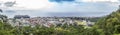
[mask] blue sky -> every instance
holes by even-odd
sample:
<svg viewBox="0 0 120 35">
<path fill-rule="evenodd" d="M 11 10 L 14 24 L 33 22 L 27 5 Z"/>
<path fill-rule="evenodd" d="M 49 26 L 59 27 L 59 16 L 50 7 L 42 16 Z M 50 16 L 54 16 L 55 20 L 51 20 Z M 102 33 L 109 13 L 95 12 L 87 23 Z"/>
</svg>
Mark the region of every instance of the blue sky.
<svg viewBox="0 0 120 35">
<path fill-rule="evenodd" d="M 13 17 L 15 15 L 20 15 L 18 14 L 23 15 L 38 16 L 85 16 L 89 17 L 94 16 L 102 16 L 107 15 L 116 10 L 117 8 L 118 10 L 118 5 L 120 4 L 120 0 L 16 0 L 16 1 L 17 5 L 16 3 L 13 7 L 9 7 L 1 6 L 2 10 L 3 8 L 5 12 L 3 14 L 7 15 L 11 17 Z M 8 1 L 14 2 L 15 0 L 2 0 L 1 2 L 0 0 L 1 4 Z M 25 2 L 27 3 L 24 3 Z"/>
</svg>

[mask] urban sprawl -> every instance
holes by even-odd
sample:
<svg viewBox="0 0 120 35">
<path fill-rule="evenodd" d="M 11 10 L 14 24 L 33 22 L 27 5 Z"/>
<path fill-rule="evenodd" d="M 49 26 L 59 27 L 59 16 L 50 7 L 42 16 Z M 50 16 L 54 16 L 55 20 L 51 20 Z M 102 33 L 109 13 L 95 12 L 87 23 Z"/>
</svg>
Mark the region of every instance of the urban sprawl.
<svg viewBox="0 0 120 35">
<path fill-rule="evenodd" d="M 15 18 L 8 18 L 2 15 L 0 16 L 0 20 L 6 20 L 6 22 L 10 24 L 10 25 L 14 27 L 27 26 L 36 27 L 34 26 L 38 25 L 42 27 L 51 27 L 62 26 L 67 25 L 68 26 L 73 25 L 77 25 L 90 26 L 94 25 L 94 22 L 89 21 L 89 20 L 77 17 L 33 17 L 31 18 L 30 16 L 26 15 L 17 15 L 13 17 Z"/>
</svg>

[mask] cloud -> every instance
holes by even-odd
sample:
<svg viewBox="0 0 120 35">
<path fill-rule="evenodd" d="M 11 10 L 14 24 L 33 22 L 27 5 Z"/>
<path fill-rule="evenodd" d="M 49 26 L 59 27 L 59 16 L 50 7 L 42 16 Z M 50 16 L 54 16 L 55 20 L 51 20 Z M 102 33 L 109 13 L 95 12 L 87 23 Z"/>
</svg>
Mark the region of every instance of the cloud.
<svg viewBox="0 0 120 35">
<path fill-rule="evenodd" d="M 41 8 L 50 7 L 54 4 L 52 3 L 51 3 L 47 0 L 0 0 L 2 3 L 8 2 L 12 2 L 16 1 L 16 3 L 15 7 L 23 7 L 31 9 L 36 9 Z"/>
<path fill-rule="evenodd" d="M 26 7 L 30 9 L 25 9 L 24 11 L 23 7 L 21 11 L 19 8 L 17 9 L 18 8 L 14 8 L 18 10 L 15 10 L 17 12 L 12 15 L 24 14 L 23 15 L 25 14 L 26 16 L 26 14 L 32 16 L 103 16 L 108 14 L 116 10 L 117 9 L 119 4 L 117 3 L 120 3 L 119 1 L 115 0 L 109 0 L 111 1 L 105 0 L 92 0 L 94 1 L 88 0 L 70 0 L 72 1 L 68 0 L 50 0 L 52 1 L 44 0 L 28 0 L 30 1 L 26 0 L 17 0 L 18 5 L 17 6 L 19 7 L 20 6 Z M 27 3 L 24 3 L 25 2 Z"/>
<path fill-rule="evenodd" d="M 118 7 L 116 4 L 117 3 L 112 3 L 112 5 L 109 1 L 109 3 L 107 2 L 101 3 L 103 2 L 96 3 L 92 3 L 88 2 L 90 3 L 82 3 L 78 4 L 74 3 L 66 3 L 58 4 L 60 3 L 54 4 L 54 6 L 50 8 L 39 9 L 37 10 L 15 10 L 18 11 L 14 14 L 12 15 L 19 14 L 23 14 L 23 12 L 26 16 L 26 14 L 32 16 L 61 16 L 59 17 L 66 16 L 102 16 L 107 15 L 116 10 Z"/>
<path fill-rule="evenodd" d="M 119 0 L 50 0 L 48 1 L 55 2 L 59 2 L 57 3 L 66 2 L 119 2 Z"/>
<path fill-rule="evenodd" d="M 88 2 L 80 2 L 79 4 L 77 3 L 72 2 L 74 3 L 69 3 L 65 2 L 61 4 L 59 4 L 59 3 L 49 9 L 44 9 L 47 10 L 43 12 L 48 12 L 49 17 L 50 16 L 54 15 L 55 16 L 102 16 L 107 15 L 116 10 L 117 8 L 118 10 L 118 6 L 119 4 L 118 3 L 106 2 L 98 2 L 94 3 Z"/>
<path fill-rule="evenodd" d="M 119 0 L 75 0 L 78 2 L 119 2 Z"/>
<path fill-rule="evenodd" d="M 34 9 L 43 8 L 48 7 L 52 7 L 50 6 L 54 5 L 47 0 L 17 0 L 15 1 L 19 4 L 17 6 L 29 8 Z"/>
<path fill-rule="evenodd" d="M 68 2 L 72 2 L 76 0 L 50 0 L 48 1 L 55 2 L 66 2 L 64 1 Z"/>
</svg>

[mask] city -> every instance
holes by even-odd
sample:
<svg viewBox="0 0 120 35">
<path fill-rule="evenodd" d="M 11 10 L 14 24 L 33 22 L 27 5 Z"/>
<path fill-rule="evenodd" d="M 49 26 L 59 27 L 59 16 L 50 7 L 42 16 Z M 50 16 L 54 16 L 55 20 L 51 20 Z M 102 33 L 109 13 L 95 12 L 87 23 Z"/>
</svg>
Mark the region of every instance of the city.
<svg viewBox="0 0 120 35">
<path fill-rule="evenodd" d="M 18 26 L 30 26 L 35 27 L 35 25 L 38 25 L 48 27 L 54 26 L 55 27 L 59 25 L 62 26 L 66 24 L 69 26 L 70 25 L 79 25 L 90 26 L 94 25 L 94 22 L 90 22 L 90 21 L 83 18 L 81 18 L 77 17 L 80 19 L 73 18 L 75 17 L 36 17 L 30 18 L 30 16 L 26 15 L 17 15 L 13 18 L 9 18 L 7 19 L 6 17 L 6 19 L 10 25 L 11 24 L 13 27 Z"/>
<path fill-rule="evenodd" d="M 0 0 L 0 35 L 120 35 L 120 0 Z"/>
</svg>

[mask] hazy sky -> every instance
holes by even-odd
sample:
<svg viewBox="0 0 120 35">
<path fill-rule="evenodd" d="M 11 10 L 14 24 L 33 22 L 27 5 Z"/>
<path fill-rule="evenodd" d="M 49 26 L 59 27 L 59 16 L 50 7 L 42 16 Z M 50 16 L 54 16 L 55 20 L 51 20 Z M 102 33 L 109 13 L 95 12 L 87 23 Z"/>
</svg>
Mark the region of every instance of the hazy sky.
<svg viewBox="0 0 120 35">
<path fill-rule="evenodd" d="M 117 8 L 118 10 L 118 5 L 120 4 L 120 0 L 0 0 L 0 2 L 1 4 L 9 1 L 12 2 L 16 1 L 16 4 L 12 7 L 9 8 L 5 7 L 6 8 L 2 7 L 0 8 L 5 9 L 9 9 L 4 11 L 6 11 L 6 12 L 2 14 L 10 15 L 11 13 L 12 16 L 20 14 L 25 14 L 33 16 L 101 16 L 111 13 L 111 12 L 116 10 Z M 9 11 L 11 12 L 8 12 Z"/>
<path fill-rule="evenodd" d="M 60 4 L 54 3 L 52 2 L 56 2 L 64 4 L 68 4 L 73 5 L 71 4 L 77 5 L 77 3 L 81 3 L 81 4 L 84 3 L 89 3 L 87 2 L 92 3 L 99 3 L 97 2 L 106 3 L 119 3 L 119 0 L 0 0 L 2 2 L 6 2 L 11 1 L 12 2 L 16 1 L 17 5 L 15 6 L 20 7 L 22 7 L 34 9 L 46 8 L 58 5 Z M 79 5 L 80 4 L 78 4 L 78 5 Z"/>
</svg>

